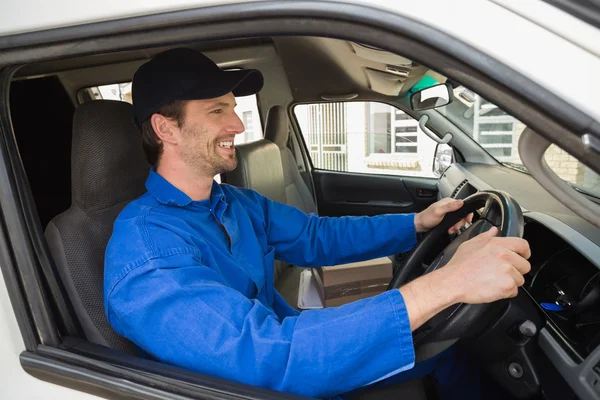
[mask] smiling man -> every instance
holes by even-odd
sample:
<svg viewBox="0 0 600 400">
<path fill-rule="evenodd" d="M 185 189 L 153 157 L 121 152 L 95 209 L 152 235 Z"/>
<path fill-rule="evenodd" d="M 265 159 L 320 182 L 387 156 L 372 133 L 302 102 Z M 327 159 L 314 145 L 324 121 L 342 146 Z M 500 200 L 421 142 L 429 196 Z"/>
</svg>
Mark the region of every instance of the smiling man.
<svg viewBox="0 0 600 400">
<path fill-rule="evenodd" d="M 214 175 L 233 170 L 237 164 L 233 142 L 235 135 L 245 130 L 234 110 L 236 97 L 257 93 L 263 85 L 262 75 L 257 70 L 223 71 L 203 54 L 187 49 L 175 49 L 159 54 L 139 69 L 133 79 L 134 120 L 142 129 L 144 148 L 153 167 L 146 183 L 148 192 L 128 205 L 118 217 L 105 257 L 105 311 L 114 329 L 157 359 L 193 370 L 254 385 L 316 397 L 332 397 L 409 370 L 415 365 L 411 332 L 443 309 L 458 302 L 484 303 L 515 295 L 528 269 L 529 246 L 522 238 L 497 238 L 495 228 L 463 244 L 446 266 L 396 289 L 340 307 L 297 313 L 273 288 L 273 263 L 275 258 L 303 267 L 334 265 L 406 252 L 416 244 L 416 234 L 438 226 L 446 213 L 459 209 L 463 202 L 444 199 L 418 214 L 404 214 L 363 217 L 322 218 L 270 200 L 253 191 L 215 183 Z"/>
</svg>

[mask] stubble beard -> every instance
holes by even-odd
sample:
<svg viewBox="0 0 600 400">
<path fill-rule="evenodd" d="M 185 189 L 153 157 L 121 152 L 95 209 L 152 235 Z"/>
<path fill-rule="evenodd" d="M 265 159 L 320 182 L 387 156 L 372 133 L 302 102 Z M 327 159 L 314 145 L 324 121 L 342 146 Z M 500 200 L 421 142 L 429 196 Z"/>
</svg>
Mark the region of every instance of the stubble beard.
<svg viewBox="0 0 600 400">
<path fill-rule="evenodd" d="M 238 163 L 236 153 L 229 155 L 225 159 L 218 151 L 218 142 L 223 140 L 222 137 L 215 140 L 207 139 L 210 135 L 207 129 L 200 127 L 189 127 L 182 131 L 185 141 L 182 146 L 180 152 L 181 159 L 186 163 L 190 169 L 200 176 L 210 176 L 211 178 L 218 174 L 229 172 L 235 169 Z"/>
</svg>

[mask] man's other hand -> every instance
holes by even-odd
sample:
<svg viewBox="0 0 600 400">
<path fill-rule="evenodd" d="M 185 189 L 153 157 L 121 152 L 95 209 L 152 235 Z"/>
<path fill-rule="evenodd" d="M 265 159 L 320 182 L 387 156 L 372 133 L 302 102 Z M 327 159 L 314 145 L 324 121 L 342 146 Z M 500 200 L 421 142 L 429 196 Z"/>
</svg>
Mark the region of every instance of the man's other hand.
<svg viewBox="0 0 600 400">
<path fill-rule="evenodd" d="M 462 200 L 457 200 L 449 198 L 445 198 L 431 205 L 423 211 L 415 215 L 415 227 L 417 232 L 424 232 L 437 226 L 443 219 L 447 213 L 456 211 L 462 207 L 464 203 Z M 451 234 L 457 231 L 464 226 L 467 222 L 471 223 L 473 214 L 469 214 L 468 216 L 457 223 L 447 231 Z"/>
<path fill-rule="evenodd" d="M 496 237 L 499 229 L 494 228 L 460 245 L 455 254 L 445 266 L 408 283 L 400 289 L 406 305 L 412 330 L 417 328 L 436 314 L 452 304 L 461 303 L 478 304 L 492 302 L 500 299 L 517 296 L 518 288 L 524 283 L 524 275 L 530 271 L 530 264 L 527 260 L 531 254 L 528 242 L 521 238 L 507 237 Z"/>
<path fill-rule="evenodd" d="M 525 239 L 510 237 L 496 237 L 498 229 L 495 227 L 462 244 L 447 265 L 439 270 L 445 273 L 444 280 L 449 290 L 454 291 L 457 301 L 472 304 L 489 303 L 500 299 L 517 296 L 518 288 L 524 284 L 524 275 L 530 271 L 531 267 L 527 260 L 531 255 L 529 244 Z"/>
</svg>

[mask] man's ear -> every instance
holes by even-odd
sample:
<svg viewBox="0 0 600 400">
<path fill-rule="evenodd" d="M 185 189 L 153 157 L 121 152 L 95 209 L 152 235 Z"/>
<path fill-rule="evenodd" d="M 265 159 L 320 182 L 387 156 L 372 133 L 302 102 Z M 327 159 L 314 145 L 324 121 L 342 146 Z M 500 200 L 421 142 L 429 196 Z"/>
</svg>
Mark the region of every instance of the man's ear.
<svg viewBox="0 0 600 400">
<path fill-rule="evenodd" d="M 155 113 L 151 117 L 151 123 L 153 128 L 159 139 L 163 142 L 174 144 L 177 144 L 179 137 L 179 133 L 180 129 L 178 126 L 177 121 L 166 117 L 160 114 Z"/>
</svg>

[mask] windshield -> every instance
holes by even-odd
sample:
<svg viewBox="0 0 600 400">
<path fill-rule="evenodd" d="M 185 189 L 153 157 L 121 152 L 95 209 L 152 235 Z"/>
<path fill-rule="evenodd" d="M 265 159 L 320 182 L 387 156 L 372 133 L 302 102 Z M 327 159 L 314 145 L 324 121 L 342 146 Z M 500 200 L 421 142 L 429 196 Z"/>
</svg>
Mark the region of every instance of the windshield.
<svg viewBox="0 0 600 400">
<path fill-rule="evenodd" d="M 454 89 L 454 101 L 447 106 L 438 108 L 436 110 L 469 135 L 494 158 L 507 166 L 527 172 L 521 161 L 518 148 L 518 140 L 526 125 L 508 114 L 498 107 L 466 88 L 460 86 Z M 560 177 L 579 190 L 593 196 L 600 198 L 600 176 L 563 150 L 552 144 L 545 153 L 545 159 L 550 168 Z"/>
</svg>

